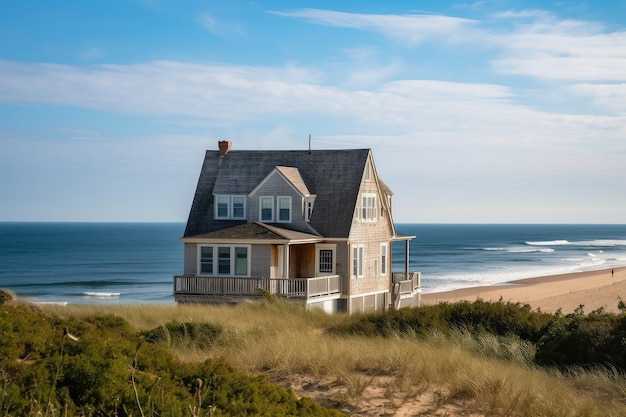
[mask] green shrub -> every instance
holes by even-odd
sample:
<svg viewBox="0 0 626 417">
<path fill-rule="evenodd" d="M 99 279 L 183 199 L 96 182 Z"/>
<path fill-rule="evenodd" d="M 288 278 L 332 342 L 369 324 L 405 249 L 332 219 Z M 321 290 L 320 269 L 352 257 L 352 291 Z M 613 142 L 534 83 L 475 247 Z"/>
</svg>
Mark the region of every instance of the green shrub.
<svg viewBox="0 0 626 417">
<path fill-rule="evenodd" d="M 618 315 L 603 313 L 585 315 L 579 313 L 559 317 L 552 322 L 539 342 L 537 348 L 536 359 L 539 364 L 562 367 L 575 365 L 584 366 L 608 365 L 622 371 L 626 370 L 626 314 Z"/>
<path fill-rule="evenodd" d="M 181 363 L 162 343 L 145 343 L 146 336 L 156 335 L 163 330 L 155 329 L 144 334 L 137 334 L 125 320 L 112 315 L 96 315 L 80 320 L 76 318 L 62 319 L 35 311 L 27 306 L 5 306 L 0 306 L 0 405 L 0 415 L 15 416 L 20 415 L 117 416 L 140 415 L 150 416 L 165 415 L 172 416 L 205 415 L 223 416 L 260 415 L 328 416 L 341 414 L 333 410 L 325 409 L 308 399 L 299 399 L 290 391 L 270 383 L 266 378 L 246 376 L 221 361 L 208 361 L 200 365 Z M 183 334 L 190 340 L 208 340 L 220 330 L 210 325 L 172 323 L 166 327 L 171 332 Z"/>
<path fill-rule="evenodd" d="M 478 301 L 474 302 L 444 303 L 438 305 L 401 309 L 394 311 L 354 316 L 328 330 L 336 334 L 357 334 L 369 336 L 415 335 L 426 338 L 435 333 L 458 339 L 458 334 L 471 335 L 475 340 L 476 344 L 466 344 L 471 350 L 486 356 L 507 357 L 528 357 L 528 352 L 535 352 L 534 359 L 537 364 L 563 368 L 571 366 L 596 367 L 600 365 L 613 368 L 620 372 L 626 372 L 626 314 L 609 314 L 600 309 L 585 316 L 582 305 L 572 314 L 563 316 L 559 313 L 553 315 L 532 311 L 529 306 L 518 303 L 489 302 Z M 510 350 L 502 344 L 515 344 Z M 484 339 L 487 334 L 496 337 Z M 532 343 L 537 351 L 530 346 L 525 343 Z M 485 343 L 487 339 L 491 345 Z"/>
<path fill-rule="evenodd" d="M 517 303 L 494 303 L 479 301 L 474 302 L 442 303 L 437 305 L 386 311 L 388 312 L 356 316 L 328 330 L 334 333 L 373 335 L 412 334 L 425 336 L 435 331 L 447 333 L 452 330 L 464 330 L 476 335 L 483 333 L 489 333 L 500 336 L 514 335 L 525 340 L 536 342 L 540 339 L 544 332 L 546 327 L 553 319 L 552 315 L 531 311 L 530 306 Z"/>
</svg>

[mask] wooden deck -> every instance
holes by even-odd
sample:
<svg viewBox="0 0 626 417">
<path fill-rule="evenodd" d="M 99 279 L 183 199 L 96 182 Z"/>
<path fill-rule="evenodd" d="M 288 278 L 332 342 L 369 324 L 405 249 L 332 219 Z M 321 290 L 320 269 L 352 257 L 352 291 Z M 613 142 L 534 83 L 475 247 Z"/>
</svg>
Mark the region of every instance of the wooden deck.
<svg viewBox="0 0 626 417">
<path fill-rule="evenodd" d="M 189 296 L 203 296 L 212 297 L 216 296 L 245 297 L 257 297 L 261 295 L 261 290 L 266 291 L 271 294 L 289 298 L 298 298 L 307 299 L 341 293 L 341 281 L 339 275 L 309 278 L 276 279 L 262 278 L 216 277 L 210 277 L 186 275 L 179 275 L 174 277 L 174 297 L 185 298 Z"/>
</svg>

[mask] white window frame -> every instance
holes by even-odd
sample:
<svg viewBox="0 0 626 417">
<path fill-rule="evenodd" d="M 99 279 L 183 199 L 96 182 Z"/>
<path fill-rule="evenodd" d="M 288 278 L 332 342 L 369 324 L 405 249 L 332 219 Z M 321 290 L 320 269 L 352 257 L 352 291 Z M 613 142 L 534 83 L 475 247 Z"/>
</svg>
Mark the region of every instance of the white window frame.
<svg viewBox="0 0 626 417">
<path fill-rule="evenodd" d="M 310 197 L 305 197 L 304 200 L 304 218 L 305 222 L 310 222 L 312 214 L 314 203 L 314 198 Z"/>
<path fill-rule="evenodd" d="M 290 196 L 277 196 L 276 199 L 276 222 L 279 223 L 291 223 L 292 221 L 292 197 Z M 288 207 L 288 212 L 289 214 L 288 219 L 285 220 L 280 218 L 281 212 L 281 201 L 287 201 Z"/>
<path fill-rule="evenodd" d="M 316 247 L 316 276 L 335 275 L 336 273 L 336 244 L 317 244 Z M 320 268 L 320 262 L 322 259 L 320 255 L 320 251 L 331 251 L 332 255 L 331 264 L 331 271 L 326 271 L 322 272 Z"/>
<path fill-rule="evenodd" d="M 388 249 L 389 245 L 385 242 L 380 244 L 381 251 L 380 252 L 380 272 L 382 276 L 386 276 L 389 268 L 388 261 L 389 263 L 389 253 Z"/>
<path fill-rule="evenodd" d="M 198 275 L 213 275 L 215 269 L 215 265 L 214 250 L 213 245 L 202 245 L 198 247 L 198 267 L 197 269 Z M 203 262 L 202 253 L 204 248 L 210 248 L 211 262 L 210 260 L 211 270 L 207 272 L 203 272 L 203 267 L 204 263 L 209 263 L 207 262 Z"/>
<path fill-rule="evenodd" d="M 378 218 L 377 203 L 377 197 L 375 193 L 363 193 L 361 197 L 361 220 L 365 222 L 376 222 Z"/>
<path fill-rule="evenodd" d="M 274 215 L 275 211 L 274 206 L 274 197 L 272 196 L 260 196 L 259 199 L 259 221 L 267 223 L 273 223 L 274 221 Z M 269 220 L 263 218 L 263 203 L 264 199 L 266 201 L 270 201 L 270 205 L 271 215 Z"/>
<path fill-rule="evenodd" d="M 352 244 L 352 272 L 351 274 L 352 278 L 364 278 L 365 260 L 365 249 L 364 244 Z"/>
<path fill-rule="evenodd" d="M 247 209 L 247 197 L 244 195 L 232 195 L 231 198 L 231 217 L 232 219 L 245 220 L 247 216 L 246 217 Z M 235 216 L 235 198 L 239 198 L 243 199 L 243 206 L 242 208 L 243 212 L 242 216 Z"/>
<path fill-rule="evenodd" d="M 215 195 L 214 198 L 214 204 L 215 208 L 214 213 L 214 218 L 219 220 L 224 219 L 229 219 L 230 209 L 230 196 L 226 195 Z M 219 212 L 220 200 L 222 199 L 226 199 L 226 214 L 221 216 L 220 216 Z"/>
<path fill-rule="evenodd" d="M 202 276 L 222 276 L 245 277 L 250 277 L 251 261 L 251 245 L 234 245 L 212 244 L 203 244 L 198 246 L 197 275 Z M 202 248 L 206 248 L 208 247 L 212 248 L 212 273 L 202 272 Z M 229 273 L 219 273 L 219 258 L 220 248 L 225 248 L 229 250 Z M 246 251 L 246 274 L 237 274 L 237 258 L 236 260 L 237 250 L 243 247 Z"/>
<path fill-rule="evenodd" d="M 247 196 L 243 195 L 229 195 L 222 194 L 214 196 L 214 218 L 217 220 L 246 220 L 247 206 Z M 234 198 L 243 198 L 243 216 L 234 216 Z M 219 216 L 219 207 L 221 199 L 226 199 L 226 216 Z"/>
</svg>

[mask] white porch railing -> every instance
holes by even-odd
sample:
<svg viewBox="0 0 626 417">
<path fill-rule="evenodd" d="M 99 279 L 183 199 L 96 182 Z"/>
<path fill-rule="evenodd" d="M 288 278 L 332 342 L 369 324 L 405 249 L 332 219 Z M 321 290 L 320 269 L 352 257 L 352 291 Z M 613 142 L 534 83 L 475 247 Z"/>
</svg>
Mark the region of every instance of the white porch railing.
<svg viewBox="0 0 626 417">
<path fill-rule="evenodd" d="M 210 277 L 187 275 L 179 275 L 174 277 L 174 295 L 205 295 L 218 296 L 222 295 L 229 296 L 259 296 L 259 288 L 271 294 L 287 297 L 309 298 L 339 293 L 341 289 L 341 281 L 338 275 L 320 277 L 283 279 L 226 277 Z"/>
</svg>

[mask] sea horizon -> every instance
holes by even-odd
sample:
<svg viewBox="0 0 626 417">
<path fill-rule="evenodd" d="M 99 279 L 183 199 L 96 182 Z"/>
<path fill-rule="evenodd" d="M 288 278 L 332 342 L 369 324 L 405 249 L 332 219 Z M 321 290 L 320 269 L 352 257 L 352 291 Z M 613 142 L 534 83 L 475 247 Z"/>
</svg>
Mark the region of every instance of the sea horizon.
<svg viewBox="0 0 626 417">
<path fill-rule="evenodd" d="M 183 244 L 179 239 L 184 234 L 185 222 L 1 221 L 0 226 L 0 287 L 11 291 L 21 298 L 36 302 L 113 304 L 129 304 L 148 303 L 173 304 L 173 276 L 183 271 Z M 398 223 L 396 225 L 397 233 L 417 236 L 410 242 L 409 270 L 422 273 L 422 286 L 425 293 L 475 286 L 505 283 L 513 280 L 626 266 L 626 224 L 481 223 Z M 404 271 L 404 243 L 393 245 L 392 267 L 394 271 Z"/>
</svg>

